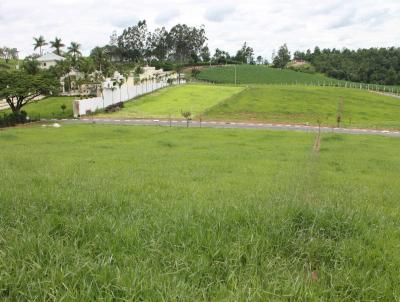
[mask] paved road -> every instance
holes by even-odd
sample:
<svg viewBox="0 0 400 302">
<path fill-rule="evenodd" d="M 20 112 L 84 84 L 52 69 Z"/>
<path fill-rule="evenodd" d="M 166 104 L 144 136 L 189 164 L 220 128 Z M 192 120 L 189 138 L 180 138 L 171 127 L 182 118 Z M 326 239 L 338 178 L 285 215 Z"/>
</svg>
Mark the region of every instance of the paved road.
<svg viewBox="0 0 400 302">
<path fill-rule="evenodd" d="M 200 121 L 190 121 L 190 127 L 228 128 L 251 129 L 278 130 L 285 131 L 316 132 L 318 132 L 318 127 L 313 126 L 282 124 L 247 123 L 235 122 L 225 122 L 203 121 L 200 126 Z M 64 123 L 77 124 L 87 123 L 121 125 L 132 125 L 175 126 L 186 127 L 186 121 L 177 120 L 167 121 L 169 120 L 146 119 L 131 119 L 127 120 L 121 119 L 101 119 L 95 118 L 93 119 L 85 118 L 79 119 L 68 119 L 60 120 Z M 400 137 L 400 131 L 375 130 L 369 129 L 339 128 L 321 127 L 321 132 L 330 133 L 355 134 L 380 135 L 396 137 Z"/>
</svg>

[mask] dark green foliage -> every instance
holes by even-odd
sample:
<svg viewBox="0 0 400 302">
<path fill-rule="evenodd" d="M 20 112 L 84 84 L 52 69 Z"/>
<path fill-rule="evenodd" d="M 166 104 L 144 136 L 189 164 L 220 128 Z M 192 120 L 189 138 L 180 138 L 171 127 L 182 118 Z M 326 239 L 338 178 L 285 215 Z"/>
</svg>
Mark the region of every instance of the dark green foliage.
<svg viewBox="0 0 400 302">
<path fill-rule="evenodd" d="M 14 125 L 25 123 L 27 122 L 27 114 L 25 111 L 22 111 L 18 112 L 6 113 L 0 114 L 0 128 L 5 127 L 16 126 Z"/>
<path fill-rule="evenodd" d="M 58 55 L 61 55 L 62 53 L 62 48 L 65 47 L 65 44 L 63 44 L 61 38 L 55 37 L 54 41 L 50 41 L 51 48 L 54 48 L 54 52 Z"/>
<path fill-rule="evenodd" d="M 304 59 L 311 62 L 318 72 L 324 73 L 331 77 L 343 80 L 356 82 L 380 84 L 385 85 L 391 85 L 400 84 L 400 48 L 390 47 L 392 48 L 376 48 L 352 50 L 346 49 L 341 50 L 333 49 L 324 49 L 321 51 L 317 46 L 312 53 L 309 49 L 306 53 L 302 52 L 295 52 L 295 58 Z"/>
<path fill-rule="evenodd" d="M 246 42 L 245 42 L 241 49 L 239 50 L 238 51 L 235 57 L 235 60 L 242 63 L 247 64 L 253 64 L 254 62 L 254 52 L 253 48 L 249 47 Z"/>
<path fill-rule="evenodd" d="M 137 25 L 126 28 L 120 36 L 114 37 L 112 43 L 118 43 L 110 45 L 113 55 L 120 60 L 125 61 L 137 62 L 150 61 L 153 56 L 162 62 L 168 60 L 181 63 L 195 62 L 199 61 L 201 53 L 204 48 L 204 44 L 207 39 L 205 35 L 205 31 L 203 26 L 198 28 L 188 26 L 185 24 L 178 24 L 174 26 L 168 31 L 164 28 L 158 28 L 153 32 L 149 32 L 147 28 L 147 24 L 145 20 L 139 21 Z"/>
<path fill-rule="evenodd" d="M 0 71 L 0 98 L 4 98 L 6 100 L 13 112 L 19 112 L 21 108 L 27 104 L 28 102 L 41 95 L 46 95 L 57 92 L 60 84 L 56 78 L 52 77 L 48 74 L 38 74 L 34 75 L 21 71 Z"/>
<path fill-rule="evenodd" d="M 277 55 L 273 58 L 273 66 L 276 68 L 285 68 L 288 63 L 289 63 L 290 59 L 290 53 L 286 44 L 285 44 L 279 48 Z"/>
<path fill-rule="evenodd" d="M 124 108 L 124 104 L 123 102 L 119 102 L 114 104 L 108 106 L 108 107 L 105 108 L 105 112 L 109 113 L 114 112 L 116 112 L 123 108 Z"/>
<path fill-rule="evenodd" d="M 28 56 L 23 60 L 22 67 L 25 72 L 29 74 L 34 75 L 38 74 L 40 72 L 39 63 L 34 57 Z"/>
</svg>

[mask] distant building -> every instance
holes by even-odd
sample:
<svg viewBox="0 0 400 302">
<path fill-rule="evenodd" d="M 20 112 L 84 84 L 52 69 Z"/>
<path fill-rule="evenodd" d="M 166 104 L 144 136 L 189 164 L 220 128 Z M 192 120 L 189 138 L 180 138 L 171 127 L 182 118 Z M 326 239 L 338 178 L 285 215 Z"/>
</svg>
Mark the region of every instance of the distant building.
<svg viewBox="0 0 400 302">
<path fill-rule="evenodd" d="M 294 59 L 293 61 L 292 59 L 291 65 L 294 66 L 300 66 L 305 65 L 310 63 L 304 60 L 298 59 Z"/>
<path fill-rule="evenodd" d="M 38 58 L 37 59 L 37 60 L 40 64 L 40 68 L 43 69 L 48 69 L 52 66 L 54 66 L 58 63 L 57 62 L 65 60 L 65 58 L 56 54 L 52 53 L 48 53 Z"/>
</svg>

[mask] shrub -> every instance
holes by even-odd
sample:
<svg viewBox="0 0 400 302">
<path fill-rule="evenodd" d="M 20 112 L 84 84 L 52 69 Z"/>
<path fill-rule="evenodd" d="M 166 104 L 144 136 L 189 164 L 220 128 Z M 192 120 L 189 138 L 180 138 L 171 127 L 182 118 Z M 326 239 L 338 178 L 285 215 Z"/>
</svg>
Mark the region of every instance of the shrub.
<svg viewBox="0 0 400 302">
<path fill-rule="evenodd" d="M 27 114 L 25 111 L 21 111 L 19 112 L 15 112 L 8 114 L 5 113 L 1 118 L 0 116 L 0 127 L 7 127 L 14 126 L 18 124 L 22 124 L 27 122 Z"/>
<path fill-rule="evenodd" d="M 124 108 L 124 104 L 123 102 L 120 102 L 113 104 L 106 107 L 105 110 L 106 113 L 116 112 L 123 108 Z"/>
</svg>

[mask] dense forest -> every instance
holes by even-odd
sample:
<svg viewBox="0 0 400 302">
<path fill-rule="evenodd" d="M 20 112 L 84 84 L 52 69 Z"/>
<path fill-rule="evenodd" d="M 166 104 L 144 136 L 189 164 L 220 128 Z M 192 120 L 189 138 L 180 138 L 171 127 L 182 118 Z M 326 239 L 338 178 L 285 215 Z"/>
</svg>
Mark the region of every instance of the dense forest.
<svg viewBox="0 0 400 302">
<path fill-rule="evenodd" d="M 316 71 L 327 74 L 329 76 L 337 79 L 357 82 L 370 83 L 389 85 L 400 84 L 400 48 L 376 48 L 352 50 L 346 49 L 341 50 L 333 49 L 321 49 L 317 46 L 313 52 L 309 50 L 306 52 L 295 51 L 294 59 L 308 61 L 315 67 Z"/>
</svg>

